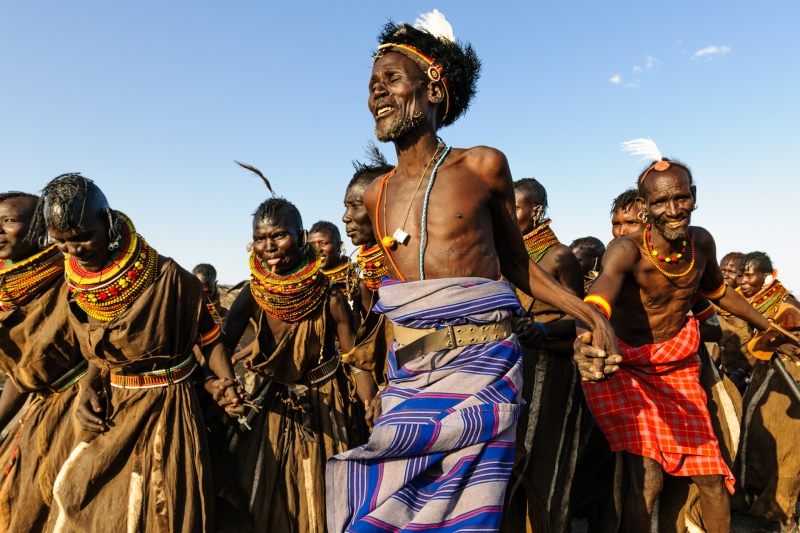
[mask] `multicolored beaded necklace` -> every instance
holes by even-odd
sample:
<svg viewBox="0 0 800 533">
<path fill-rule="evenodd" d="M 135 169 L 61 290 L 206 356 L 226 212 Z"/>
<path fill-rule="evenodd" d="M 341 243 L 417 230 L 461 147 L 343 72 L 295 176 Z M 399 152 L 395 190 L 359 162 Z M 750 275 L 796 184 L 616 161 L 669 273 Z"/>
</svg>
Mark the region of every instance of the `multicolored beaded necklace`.
<svg viewBox="0 0 800 533">
<path fill-rule="evenodd" d="M 774 318 L 779 310 L 781 305 L 788 297 L 790 293 L 782 284 L 781 282 L 776 279 L 766 287 L 761 290 L 751 298 L 747 298 L 747 301 L 762 315 L 769 319 Z"/>
<path fill-rule="evenodd" d="M 23 306 L 32 300 L 45 288 L 51 285 L 64 271 L 64 259 L 55 244 L 44 250 L 16 263 L 5 261 L 0 268 L 0 309 L 7 311 Z"/>
<path fill-rule="evenodd" d="M 691 248 L 691 261 L 689 266 L 684 272 L 675 274 L 667 272 L 661 268 L 653 257 L 658 257 L 659 261 L 672 262 L 676 262 L 683 256 L 684 248 L 673 258 L 666 258 L 658 254 L 657 250 L 653 249 L 653 245 L 649 242 L 651 235 L 650 230 L 652 225 L 648 223 L 643 231 L 643 246 L 648 256 L 655 267 L 664 275 L 669 278 L 676 278 L 685 276 L 692 270 L 695 263 L 695 250 L 693 242 L 687 232 L 686 239 L 682 244 L 685 248 L 687 240 Z"/>
<path fill-rule="evenodd" d="M 67 254 L 65 267 L 67 282 L 76 302 L 89 316 L 108 323 L 125 311 L 142 292 L 154 282 L 158 273 L 158 253 L 148 245 L 142 236 L 138 234 L 131 220 L 121 212 L 116 211 L 120 222 L 121 246 L 113 252 L 107 264 L 99 272 L 90 272 L 82 268 L 76 258 Z"/>
<path fill-rule="evenodd" d="M 219 324 L 223 322 L 220 313 L 219 309 L 220 303 L 219 295 L 217 293 L 217 297 L 214 302 L 207 299 L 203 300 L 215 323 Z"/>
<path fill-rule="evenodd" d="M 358 280 L 358 273 L 355 265 L 349 259 L 345 259 L 340 265 L 328 270 L 321 270 L 327 277 L 331 285 L 335 284 L 340 286 L 344 292 L 348 300 L 351 300 L 351 295 L 357 286 Z"/>
<path fill-rule="evenodd" d="M 357 256 L 356 260 L 360 268 L 366 287 L 372 291 L 376 291 L 380 288 L 382 278 L 388 275 L 388 266 L 382 250 L 377 243 L 369 247 L 362 245 Z"/>
<path fill-rule="evenodd" d="M 537 264 L 552 246 L 560 242 L 549 225 L 553 222 L 548 218 L 542 224 L 526 235 L 523 238 L 528 255 Z"/>
<path fill-rule="evenodd" d="M 323 302 L 328 288 L 328 278 L 321 271 L 321 259 L 314 246 L 308 246 L 299 266 L 291 272 L 284 275 L 273 274 L 267 265 L 253 252 L 250 257 L 251 282 L 250 287 L 252 295 L 261 308 L 270 315 L 284 322 L 296 322 L 308 315 Z"/>
</svg>

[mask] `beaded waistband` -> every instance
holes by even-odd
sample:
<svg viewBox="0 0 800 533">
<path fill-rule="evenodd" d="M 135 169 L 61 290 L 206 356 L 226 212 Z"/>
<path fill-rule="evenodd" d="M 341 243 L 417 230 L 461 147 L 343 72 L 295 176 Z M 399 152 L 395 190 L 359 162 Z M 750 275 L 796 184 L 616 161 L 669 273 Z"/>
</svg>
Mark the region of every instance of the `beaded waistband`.
<svg viewBox="0 0 800 533">
<path fill-rule="evenodd" d="M 128 374 L 111 372 L 111 386 L 119 388 L 151 388 L 167 386 L 181 382 L 190 376 L 197 366 L 197 362 L 191 353 L 188 358 L 176 366 L 168 369 L 148 372 L 137 374 Z"/>
<path fill-rule="evenodd" d="M 338 354 L 331 359 L 314 368 L 307 373 L 307 378 L 311 384 L 317 384 L 325 380 L 334 374 L 340 365 L 341 358 Z"/>
<path fill-rule="evenodd" d="M 60 393 L 64 392 L 88 373 L 88 362 L 84 360 L 67 372 L 61 377 L 49 385 L 48 388 L 55 393 Z"/>
</svg>

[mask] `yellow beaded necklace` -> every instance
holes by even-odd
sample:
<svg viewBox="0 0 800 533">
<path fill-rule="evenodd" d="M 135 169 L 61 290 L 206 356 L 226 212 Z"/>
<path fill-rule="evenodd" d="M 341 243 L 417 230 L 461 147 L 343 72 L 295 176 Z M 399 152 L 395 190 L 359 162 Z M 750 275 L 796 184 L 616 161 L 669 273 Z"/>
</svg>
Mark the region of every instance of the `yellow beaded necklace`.
<svg viewBox="0 0 800 533">
<path fill-rule="evenodd" d="M 362 273 L 365 284 L 369 290 L 376 291 L 380 288 L 382 278 L 388 275 L 388 266 L 383 251 L 377 243 L 370 247 L 363 245 L 360 248 L 356 260 Z"/>
<path fill-rule="evenodd" d="M 117 212 L 120 223 L 122 245 L 113 253 L 108 262 L 99 272 L 89 272 L 82 268 L 75 257 L 66 253 L 66 278 L 75 301 L 89 316 L 105 322 L 109 322 L 125 311 L 140 294 L 155 281 L 158 271 L 158 253 L 148 245 L 141 235 L 137 234 L 134 226 L 130 219 L 121 212 Z"/>
<path fill-rule="evenodd" d="M 46 249 L 23 260 L 16 263 L 0 266 L 0 308 L 6 311 L 23 306 L 32 300 L 45 288 L 51 285 L 59 277 L 63 275 L 64 269 L 64 259 L 55 244 Z"/>
<path fill-rule="evenodd" d="M 549 225 L 553 222 L 549 219 L 523 237 L 527 252 L 530 258 L 537 264 L 552 246 L 560 242 Z"/>
<path fill-rule="evenodd" d="M 691 261 L 688 267 L 684 272 L 675 274 L 667 272 L 658 265 L 654 258 L 654 257 L 659 255 L 648 242 L 649 232 L 652 225 L 648 224 L 643 231 L 643 246 L 647 255 L 650 259 L 653 265 L 664 275 L 669 278 L 676 278 L 685 276 L 692 270 L 695 263 L 695 248 L 693 242 L 687 232 L 686 238 L 691 248 Z M 677 259 L 681 258 L 683 254 L 678 254 Z"/>
<path fill-rule="evenodd" d="M 349 300 L 352 293 L 356 287 L 358 282 L 358 273 L 355 265 L 348 258 L 339 265 L 328 270 L 321 270 L 327 277 L 331 285 L 339 285 Z"/>
</svg>

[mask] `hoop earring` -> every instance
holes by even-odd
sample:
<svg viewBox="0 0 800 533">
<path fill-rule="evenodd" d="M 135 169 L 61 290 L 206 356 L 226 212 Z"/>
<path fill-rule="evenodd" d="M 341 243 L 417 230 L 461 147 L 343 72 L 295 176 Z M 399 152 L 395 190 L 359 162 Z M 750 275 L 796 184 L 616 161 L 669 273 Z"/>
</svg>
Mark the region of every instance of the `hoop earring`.
<svg viewBox="0 0 800 533">
<path fill-rule="evenodd" d="M 112 217 L 112 213 L 110 208 L 106 208 L 106 210 L 109 222 L 109 227 L 108 234 L 110 241 L 108 248 L 109 251 L 113 251 L 119 248 L 120 244 L 121 236 L 120 232 L 118 228 L 118 219 L 116 220 Z"/>
<path fill-rule="evenodd" d="M 44 234 L 46 235 L 41 235 L 37 240 L 39 248 L 43 250 L 47 248 L 52 245 L 54 241 L 53 242 L 49 236 L 50 235 Z"/>
<path fill-rule="evenodd" d="M 643 223 L 647 223 L 648 221 L 648 216 L 646 212 L 644 211 L 640 211 L 637 216 Z"/>
</svg>

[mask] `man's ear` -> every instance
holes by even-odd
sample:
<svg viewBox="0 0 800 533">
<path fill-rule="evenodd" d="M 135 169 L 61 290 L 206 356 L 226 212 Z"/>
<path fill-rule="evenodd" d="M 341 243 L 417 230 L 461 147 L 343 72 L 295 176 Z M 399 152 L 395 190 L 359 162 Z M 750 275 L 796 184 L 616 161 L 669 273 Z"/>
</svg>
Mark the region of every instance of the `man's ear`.
<svg viewBox="0 0 800 533">
<path fill-rule="evenodd" d="M 442 104 L 445 98 L 445 94 L 443 86 L 441 82 L 436 82 L 430 81 L 428 84 L 428 99 L 431 104 Z"/>
<path fill-rule="evenodd" d="M 693 199 L 693 200 L 696 205 L 697 199 L 697 193 L 696 186 L 691 184 L 690 189 Z"/>
</svg>

